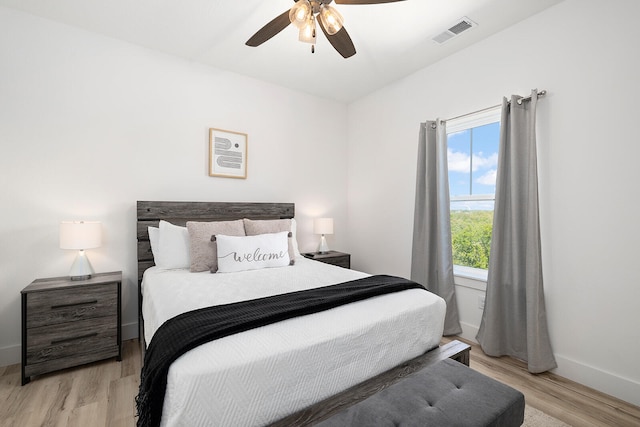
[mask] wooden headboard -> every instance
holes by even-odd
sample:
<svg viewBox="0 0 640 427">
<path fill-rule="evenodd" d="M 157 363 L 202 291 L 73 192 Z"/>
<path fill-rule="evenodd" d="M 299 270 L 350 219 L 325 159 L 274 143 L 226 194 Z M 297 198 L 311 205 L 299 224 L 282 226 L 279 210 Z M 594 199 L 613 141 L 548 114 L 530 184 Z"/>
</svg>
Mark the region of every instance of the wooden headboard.
<svg viewBox="0 0 640 427">
<path fill-rule="evenodd" d="M 147 228 L 153 226 L 157 227 L 161 219 L 183 227 L 187 221 L 216 221 L 235 220 L 245 218 L 256 220 L 265 219 L 280 219 L 293 218 L 295 214 L 295 203 L 258 203 L 236 202 L 182 202 L 160 201 L 137 201 L 137 248 L 138 270 L 138 283 L 140 283 L 145 270 L 154 265 Z"/>
</svg>

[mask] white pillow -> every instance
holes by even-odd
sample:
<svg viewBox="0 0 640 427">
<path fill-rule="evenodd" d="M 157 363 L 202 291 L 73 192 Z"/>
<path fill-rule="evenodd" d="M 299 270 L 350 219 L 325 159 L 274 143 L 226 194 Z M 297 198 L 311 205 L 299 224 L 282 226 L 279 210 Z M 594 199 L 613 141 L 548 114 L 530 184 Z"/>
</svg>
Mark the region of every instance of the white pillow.
<svg viewBox="0 0 640 427">
<path fill-rule="evenodd" d="M 159 267 L 168 269 L 175 268 L 190 268 L 189 238 L 188 232 L 186 227 L 177 226 L 165 221 L 161 220 L 159 224 L 158 254 L 154 253 L 155 264 Z"/>
<path fill-rule="evenodd" d="M 288 249 L 288 238 L 289 232 L 285 231 L 283 232 L 256 235 L 254 236 L 233 236 L 219 235 L 215 236 L 217 246 L 218 268 L 218 273 L 233 272 L 275 267 L 281 267 L 290 265 L 290 259 Z"/>
<path fill-rule="evenodd" d="M 295 257 L 300 257 L 301 255 L 298 247 L 297 238 L 297 226 L 296 221 L 295 219 L 291 219 L 291 224 L 292 240 Z"/>
<path fill-rule="evenodd" d="M 149 238 L 152 254 L 154 258 L 155 259 L 159 253 L 159 228 L 157 227 L 148 227 L 148 232 Z"/>
</svg>

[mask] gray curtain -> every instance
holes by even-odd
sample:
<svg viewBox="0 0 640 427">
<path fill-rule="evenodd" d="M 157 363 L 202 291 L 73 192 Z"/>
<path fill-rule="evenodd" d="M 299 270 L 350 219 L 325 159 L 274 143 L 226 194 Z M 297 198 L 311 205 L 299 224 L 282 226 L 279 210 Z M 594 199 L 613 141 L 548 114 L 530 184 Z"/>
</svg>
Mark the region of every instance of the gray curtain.
<svg viewBox="0 0 640 427">
<path fill-rule="evenodd" d="M 529 372 L 540 373 L 557 367 L 551 347 L 547 326 L 543 287 L 539 218 L 535 122 L 538 91 L 533 90 L 530 101 L 525 100 L 518 104 L 519 96 L 512 96 L 511 101 L 503 100 L 494 217 L 485 306 L 477 339 L 485 353 L 492 356 L 508 355 L 527 361 Z"/>
<path fill-rule="evenodd" d="M 420 127 L 419 141 L 414 220 L 411 271 L 411 279 L 423 285 L 430 291 L 442 297 L 447 304 L 443 335 L 454 335 L 462 332 L 459 321 L 455 293 L 453 269 L 451 235 L 447 154 L 446 130 L 444 122 L 438 120 L 422 123 Z"/>
</svg>

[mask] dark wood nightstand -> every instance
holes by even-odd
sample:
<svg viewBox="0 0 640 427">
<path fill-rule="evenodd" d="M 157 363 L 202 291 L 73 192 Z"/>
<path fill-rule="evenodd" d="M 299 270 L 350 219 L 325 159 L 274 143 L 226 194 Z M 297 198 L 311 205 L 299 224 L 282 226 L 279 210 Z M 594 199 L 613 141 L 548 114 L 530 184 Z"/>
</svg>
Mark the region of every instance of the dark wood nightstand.
<svg viewBox="0 0 640 427">
<path fill-rule="evenodd" d="M 320 253 L 316 252 L 306 253 L 301 254 L 306 258 L 312 259 L 318 261 L 350 269 L 350 254 L 336 251 L 329 251 L 326 253 Z"/>
<path fill-rule="evenodd" d="M 37 279 L 21 291 L 22 311 L 22 386 L 31 381 L 29 377 L 112 357 L 121 360 L 121 294 L 122 272 L 117 272 L 94 274 L 89 280 L 73 281 L 68 277 Z"/>
</svg>

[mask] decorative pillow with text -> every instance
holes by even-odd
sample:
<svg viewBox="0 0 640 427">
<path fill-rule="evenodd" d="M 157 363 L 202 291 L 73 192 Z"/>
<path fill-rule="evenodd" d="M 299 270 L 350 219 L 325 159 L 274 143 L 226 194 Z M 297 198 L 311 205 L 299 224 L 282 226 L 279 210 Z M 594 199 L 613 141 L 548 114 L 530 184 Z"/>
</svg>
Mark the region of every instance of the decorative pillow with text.
<svg viewBox="0 0 640 427">
<path fill-rule="evenodd" d="M 292 235 L 289 240 L 289 256 L 293 262 L 298 255 L 298 248 L 296 240 L 296 226 L 295 219 L 263 220 L 252 220 L 244 218 L 244 226 L 247 236 L 250 236 L 269 233 L 275 233 L 285 231 L 291 231 Z"/>
<path fill-rule="evenodd" d="M 291 264 L 289 253 L 288 242 L 291 232 L 282 232 L 239 237 L 235 236 L 219 235 L 211 237 L 216 241 L 217 249 L 218 273 L 235 272 L 267 268 L 287 266 Z"/>
</svg>

